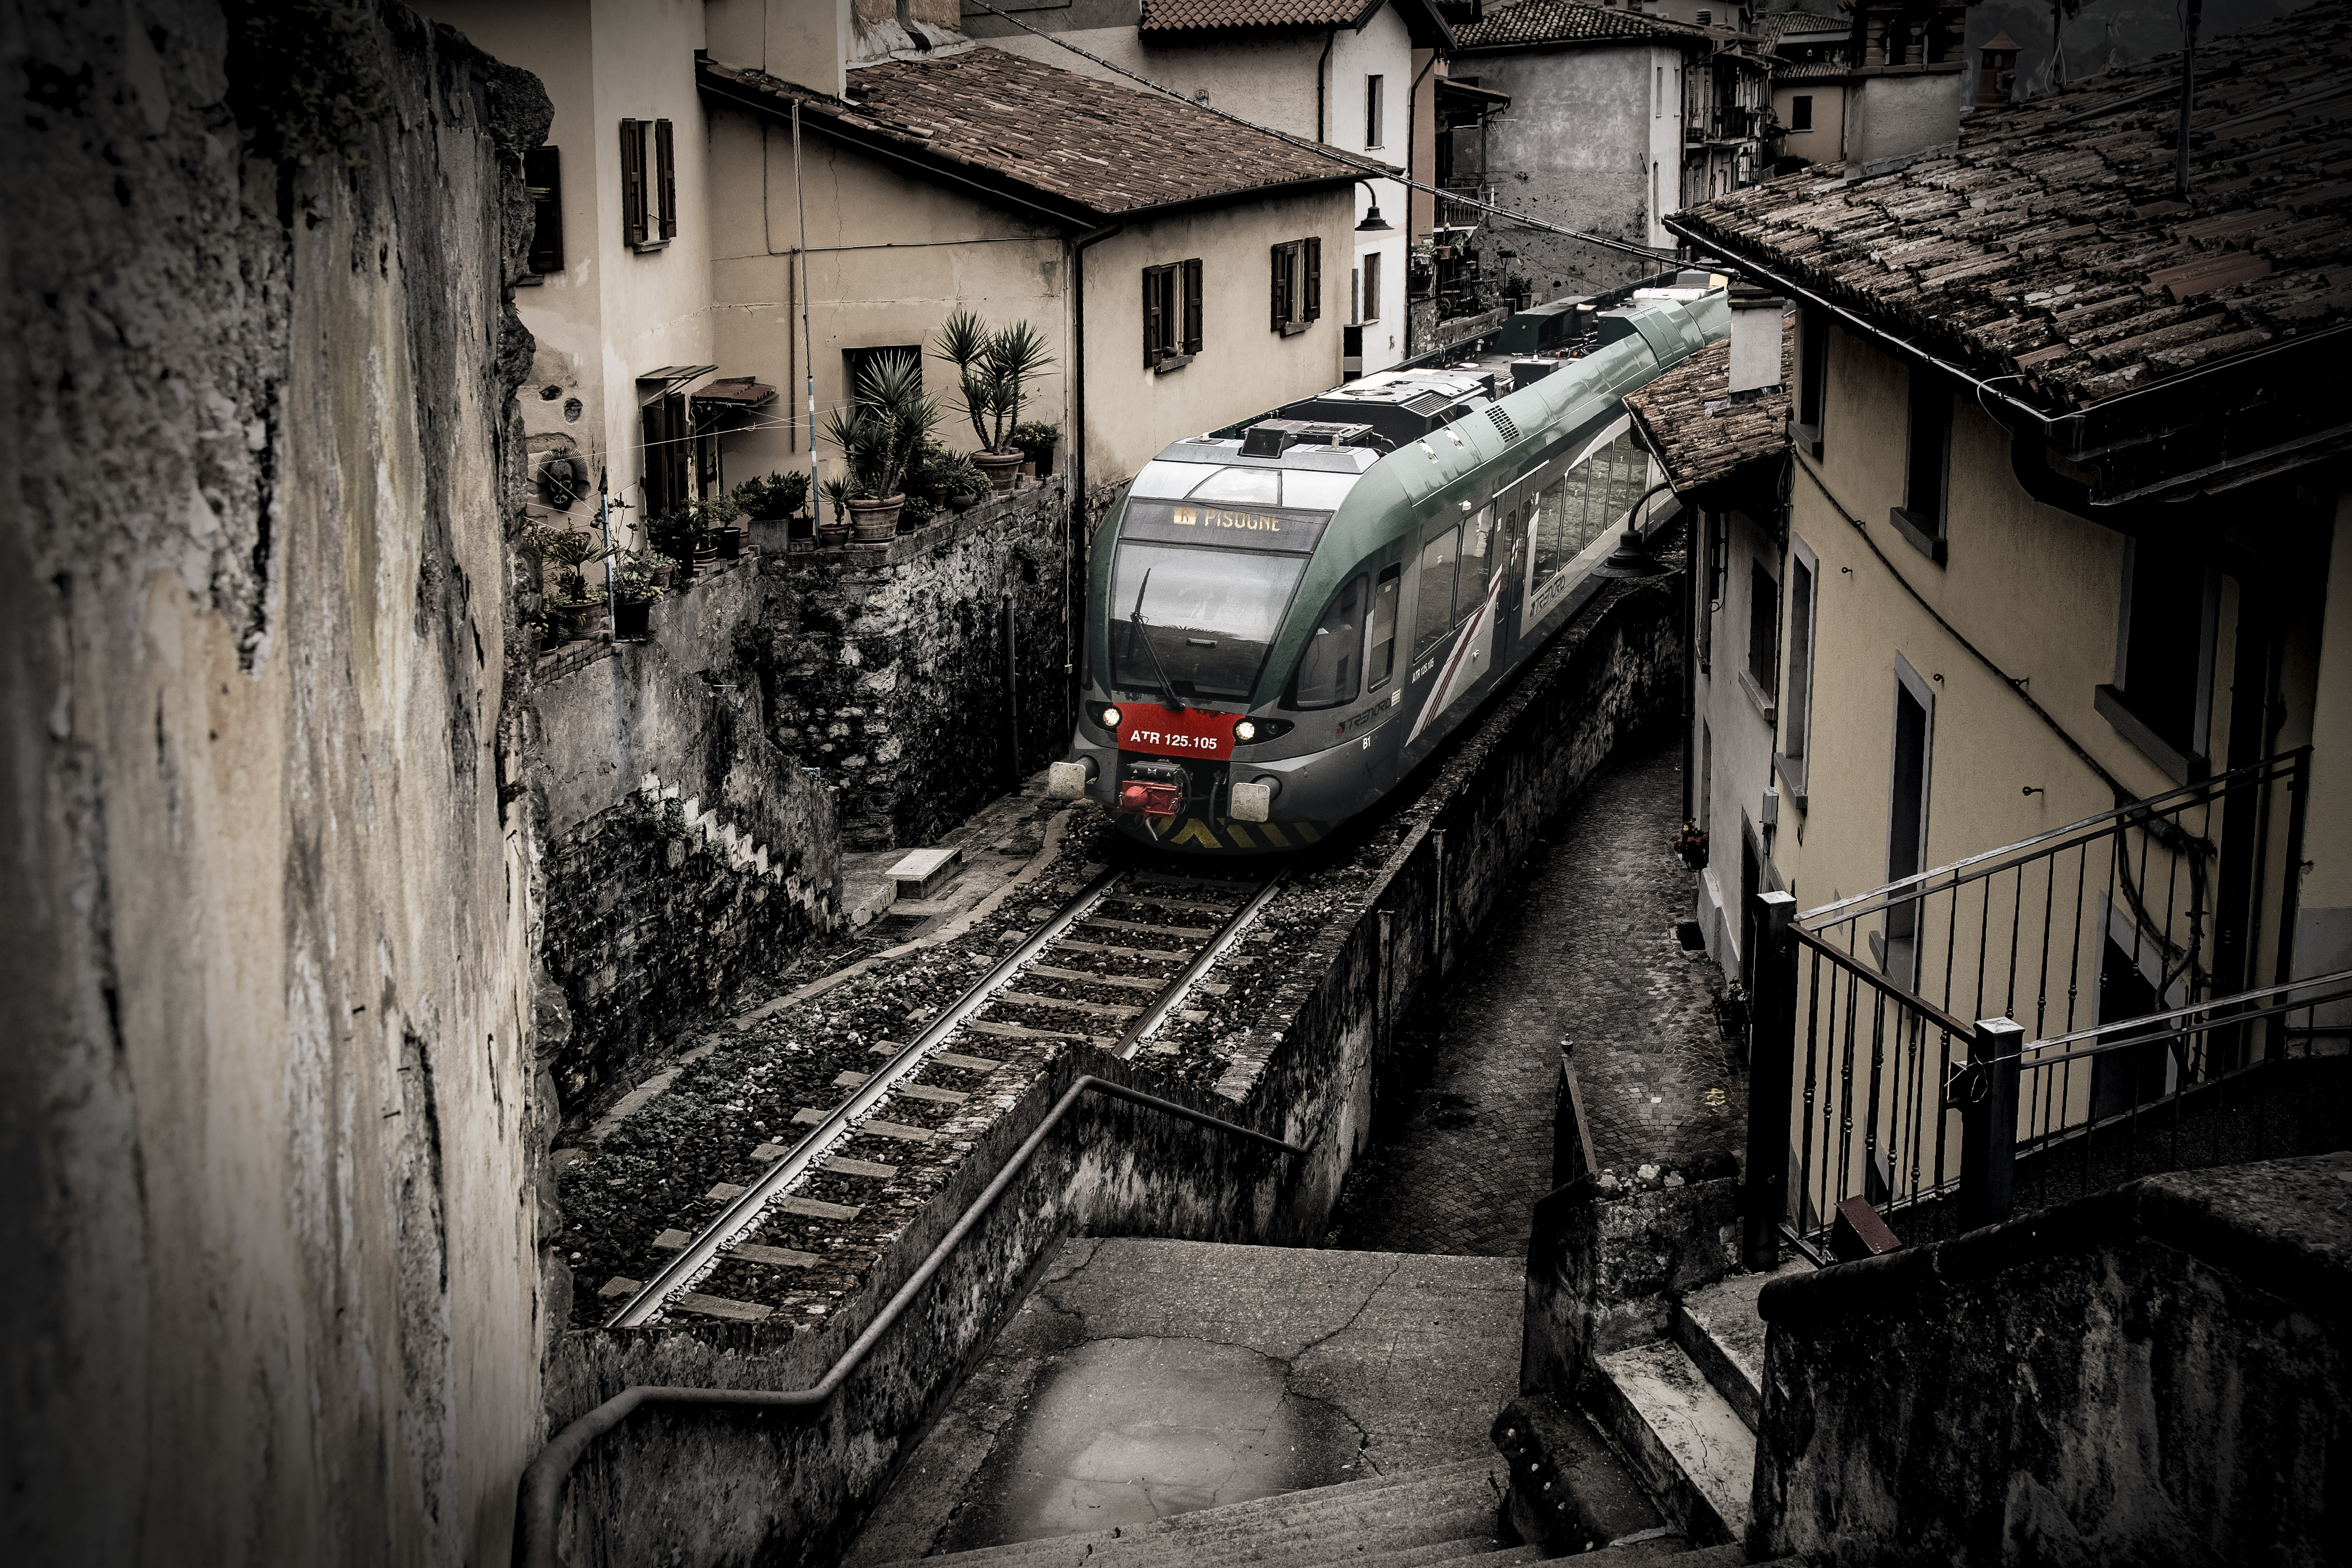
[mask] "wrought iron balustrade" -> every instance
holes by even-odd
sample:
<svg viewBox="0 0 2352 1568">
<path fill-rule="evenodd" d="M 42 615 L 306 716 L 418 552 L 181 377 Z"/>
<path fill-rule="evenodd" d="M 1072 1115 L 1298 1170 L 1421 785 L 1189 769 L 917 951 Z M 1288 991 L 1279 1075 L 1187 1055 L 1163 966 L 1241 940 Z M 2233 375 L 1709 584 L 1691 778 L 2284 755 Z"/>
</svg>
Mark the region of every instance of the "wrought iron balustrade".
<svg viewBox="0 0 2352 1568">
<path fill-rule="evenodd" d="M 1749 1251 L 1761 1259 L 1781 1226 L 1816 1253 L 1828 1247 L 1837 1204 L 1859 1194 L 1906 1236 L 1981 1218 L 1982 1203 L 1957 1201 L 1969 1184 L 1969 1117 L 2007 1116 L 1976 1141 L 2048 1184 L 2062 1151 L 2079 1161 L 2074 1186 L 2118 1170 L 2145 1174 L 2144 1125 L 2156 1106 L 2212 1152 L 2263 1144 L 2261 1118 L 2247 1121 L 2252 1068 L 2306 1058 L 2319 1011 L 2343 1003 L 2326 977 L 2288 985 L 2308 750 L 2288 752 L 1798 915 L 1785 893 L 1759 899 L 1749 1163 L 1763 1178 L 1748 1226 Z M 2016 1057 L 2016 1098 L 1996 1113 L 1966 1098 L 1984 1086 L 1996 1051 Z"/>
</svg>

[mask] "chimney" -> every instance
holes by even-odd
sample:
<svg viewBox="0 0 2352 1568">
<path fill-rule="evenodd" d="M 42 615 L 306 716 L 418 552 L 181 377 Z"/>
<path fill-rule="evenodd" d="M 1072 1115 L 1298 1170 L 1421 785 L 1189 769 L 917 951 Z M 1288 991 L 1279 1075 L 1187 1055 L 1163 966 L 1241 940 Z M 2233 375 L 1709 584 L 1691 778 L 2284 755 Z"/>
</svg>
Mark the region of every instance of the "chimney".
<svg viewBox="0 0 2352 1568">
<path fill-rule="evenodd" d="M 1938 0 L 1925 11 L 1898 0 L 1860 0 L 1855 8 L 1864 43 L 1863 69 L 1847 93 L 1847 175 L 1865 175 L 1957 144 L 1960 115 L 1975 96 L 1959 42 L 1969 0 Z"/>
<path fill-rule="evenodd" d="M 1736 397 L 1783 384 L 1783 300 L 1749 283 L 1735 283 L 1728 292 L 1732 317 L 1729 361 L 1729 392 Z"/>
<path fill-rule="evenodd" d="M 756 37 L 763 54 L 758 65 L 769 74 L 835 97 L 845 97 L 847 82 L 846 66 L 854 52 L 856 29 L 856 0 L 764 0 L 765 19 Z M 734 65 L 751 62 L 731 59 L 714 46 L 713 56 Z"/>
<path fill-rule="evenodd" d="M 2021 46 L 2003 30 L 1983 46 L 1974 108 L 1990 109 L 2008 104 L 2012 100 L 2016 66 Z"/>
</svg>

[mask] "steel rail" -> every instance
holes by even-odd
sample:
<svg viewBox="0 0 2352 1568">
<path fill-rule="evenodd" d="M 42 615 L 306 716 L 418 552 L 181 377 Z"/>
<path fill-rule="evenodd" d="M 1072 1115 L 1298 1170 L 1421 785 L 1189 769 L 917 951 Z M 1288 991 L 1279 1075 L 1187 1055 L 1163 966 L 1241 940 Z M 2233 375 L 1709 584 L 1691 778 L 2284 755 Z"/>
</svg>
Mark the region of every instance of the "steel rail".
<svg viewBox="0 0 2352 1568">
<path fill-rule="evenodd" d="M 1794 923 L 1789 929 L 1800 944 L 1824 957 L 1893 1000 L 1898 1006 L 1916 1012 L 1940 1031 L 1962 1041 L 1973 1039 L 1974 1030 L 1958 1017 L 1926 1000 L 1924 996 L 1892 984 L 1881 974 L 1874 973 L 1858 960 Z"/>
<path fill-rule="evenodd" d="M 643 1408 L 657 1406 L 810 1410 L 826 1404 L 998 1199 L 1083 1094 L 1094 1093 L 1139 1104 L 1297 1158 L 1307 1149 L 1167 1100 L 1087 1074 L 1077 1079 L 894 1296 L 815 1385 L 790 1392 L 633 1385 L 565 1426 L 527 1467 L 519 1484 L 514 1560 L 519 1568 L 565 1568 L 556 1545 L 566 1482 L 590 1444 Z"/>
<path fill-rule="evenodd" d="M 672 1296 L 690 1287 L 700 1275 L 715 1266 L 727 1247 L 762 1220 L 768 1204 L 855 1132 L 856 1125 L 872 1115 L 890 1091 L 921 1067 L 956 1028 L 987 1004 L 1044 950 L 1094 908 L 1127 871 L 1116 867 L 1107 870 L 946 1009 L 771 1167 L 607 1321 L 606 1328 L 639 1328 Z"/>
<path fill-rule="evenodd" d="M 1230 947 L 1253 924 L 1285 882 L 1284 874 L 1276 873 L 1238 911 L 1234 913 L 1125 1032 L 1113 1050 L 1121 1060 L 1132 1060 L 1143 1045 Z"/>
<path fill-rule="evenodd" d="M 2100 1024 L 2085 1029 L 2029 1043 L 2021 1047 L 2021 1053 L 2170 1024 L 2176 1027 L 2111 1041 L 2107 1044 L 2023 1062 L 2027 1069 L 2186 1034 L 2204 1033 L 2246 1022 L 2328 1005 L 2352 996 L 2352 968 L 2296 981 L 2250 990 L 2166 1011 Z M 2300 1000 L 2282 1001 L 2254 1011 L 2227 1011 L 2260 997 L 2332 985 L 2337 989 Z"/>
</svg>

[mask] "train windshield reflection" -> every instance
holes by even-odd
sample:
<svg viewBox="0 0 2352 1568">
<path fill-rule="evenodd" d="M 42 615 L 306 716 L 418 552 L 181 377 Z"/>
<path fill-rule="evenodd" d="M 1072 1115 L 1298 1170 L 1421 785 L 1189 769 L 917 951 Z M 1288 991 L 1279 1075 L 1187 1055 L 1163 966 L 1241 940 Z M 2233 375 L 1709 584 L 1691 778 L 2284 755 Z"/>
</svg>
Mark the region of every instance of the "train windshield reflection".
<svg viewBox="0 0 2352 1568">
<path fill-rule="evenodd" d="M 1246 700 L 1255 686 L 1284 611 L 1308 557 L 1121 541 L 1118 548 L 1109 628 L 1115 685 L 1125 691 L 1163 693 L 1170 685 L 1180 700 Z"/>
</svg>

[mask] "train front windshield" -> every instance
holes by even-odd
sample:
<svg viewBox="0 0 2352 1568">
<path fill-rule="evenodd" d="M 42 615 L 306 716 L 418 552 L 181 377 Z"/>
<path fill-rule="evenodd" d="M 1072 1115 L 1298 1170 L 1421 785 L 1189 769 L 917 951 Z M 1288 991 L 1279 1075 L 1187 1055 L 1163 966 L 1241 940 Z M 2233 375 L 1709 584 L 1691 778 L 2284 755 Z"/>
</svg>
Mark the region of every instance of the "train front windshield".
<svg viewBox="0 0 2352 1568">
<path fill-rule="evenodd" d="M 1308 560 L 1307 555 L 1122 541 L 1118 547 L 1109 632 L 1115 686 L 1127 692 L 1162 694 L 1171 686 L 1176 697 L 1188 702 L 1197 700 L 1246 700 L 1256 684 L 1291 594 Z"/>
</svg>

